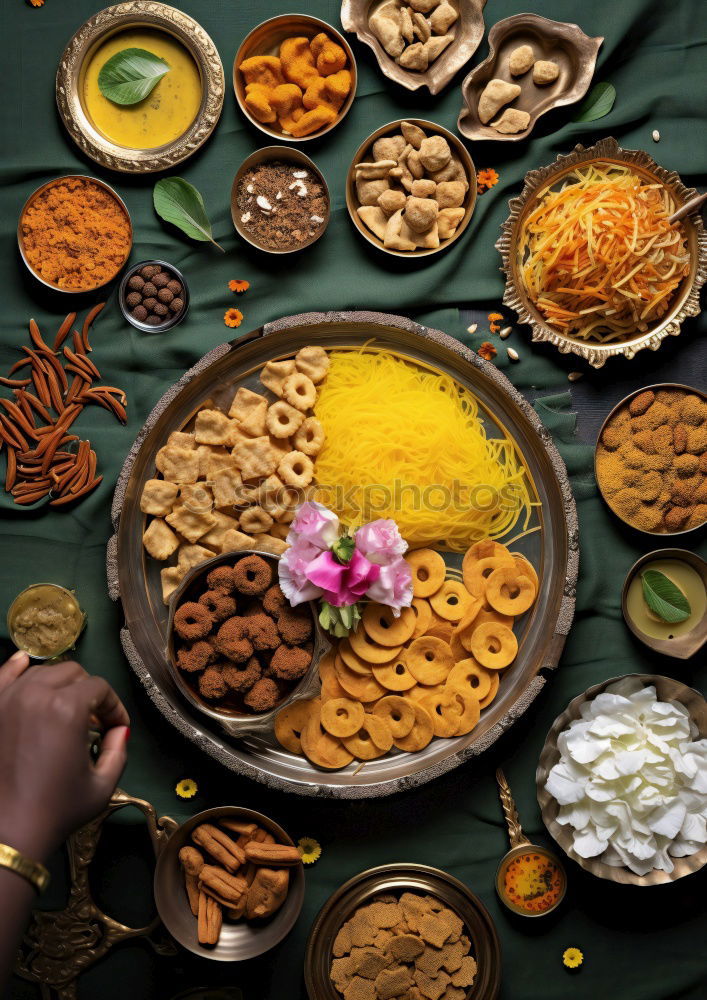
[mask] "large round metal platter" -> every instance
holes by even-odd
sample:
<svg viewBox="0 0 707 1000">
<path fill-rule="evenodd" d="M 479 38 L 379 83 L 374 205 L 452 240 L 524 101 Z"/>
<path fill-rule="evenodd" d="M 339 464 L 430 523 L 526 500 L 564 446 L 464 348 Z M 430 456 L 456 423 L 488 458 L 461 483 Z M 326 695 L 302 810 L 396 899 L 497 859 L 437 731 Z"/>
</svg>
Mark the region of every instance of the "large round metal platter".
<svg viewBox="0 0 707 1000">
<path fill-rule="evenodd" d="M 273 787 L 305 795 L 356 798 L 382 796 L 427 782 L 487 749 L 528 707 L 545 684 L 544 671 L 555 669 L 573 618 L 578 559 L 577 516 L 565 466 L 534 410 L 497 369 L 449 336 L 402 317 L 370 312 L 304 314 L 279 320 L 210 352 L 164 395 L 146 421 L 127 458 L 117 485 L 113 508 L 114 535 L 108 545 L 108 579 L 111 598 L 121 600 L 125 621 L 120 637 L 128 660 L 162 714 L 184 735 L 226 767 Z M 361 766 L 354 763 L 341 771 L 325 772 L 279 747 L 272 737 L 250 736 L 239 740 L 229 736 L 219 723 L 197 712 L 180 693 L 171 676 L 165 657 L 167 610 L 162 602 L 158 564 L 148 557 L 142 545 L 145 518 L 138 506 L 143 484 L 154 475 L 155 456 L 172 432 L 186 426 L 204 400 L 232 393 L 238 386 L 260 389 L 259 374 L 265 362 L 291 357 L 306 343 L 332 349 L 355 349 L 371 342 L 421 366 L 450 375 L 476 395 L 489 433 L 509 435 L 522 457 L 535 506 L 528 532 L 518 525 L 508 540 L 535 565 L 541 582 L 534 607 L 517 622 L 518 656 L 503 678 L 497 699 L 483 712 L 479 724 L 466 737 L 435 739 L 419 754 L 396 752 Z M 461 555 L 444 553 L 452 574 L 461 564 Z"/>
</svg>

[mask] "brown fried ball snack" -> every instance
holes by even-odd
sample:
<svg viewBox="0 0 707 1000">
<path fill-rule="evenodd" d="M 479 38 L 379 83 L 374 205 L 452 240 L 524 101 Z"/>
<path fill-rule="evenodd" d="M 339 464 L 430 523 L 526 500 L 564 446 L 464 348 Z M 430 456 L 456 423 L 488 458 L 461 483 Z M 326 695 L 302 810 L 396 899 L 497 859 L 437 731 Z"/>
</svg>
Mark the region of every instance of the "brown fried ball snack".
<svg viewBox="0 0 707 1000">
<path fill-rule="evenodd" d="M 273 584 L 265 593 L 263 600 L 263 610 L 277 620 L 283 611 L 289 607 L 289 603 L 283 592 L 278 584 Z"/>
<path fill-rule="evenodd" d="M 301 678 L 306 672 L 311 662 L 311 654 L 299 647 L 289 647 L 282 644 L 275 652 L 271 660 L 269 670 L 274 676 L 284 680 L 295 680 Z"/>
<path fill-rule="evenodd" d="M 207 668 L 200 676 L 198 682 L 199 691 L 203 697 L 210 700 L 214 700 L 222 698 L 226 693 L 227 689 L 227 685 L 223 675 L 223 668 L 219 665 L 214 665 Z"/>
<path fill-rule="evenodd" d="M 275 623 L 267 614 L 260 612 L 246 617 L 246 633 L 254 648 L 259 651 L 276 649 L 281 643 Z"/>
<path fill-rule="evenodd" d="M 209 588 L 213 590 L 221 590 L 225 593 L 230 594 L 234 592 L 235 588 L 235 582 L 232 567 L 226 566 L 219 566 L 209 572 L 206 579 Z"/>
<path fill-rule="evenodd" d="M 221 622 L 236 614 L 237 606 L 236 599 L 220 590 L 208 590 L 198 598 L 198 603 L 206 607 L 212 617 L 213 622 Z"/>
<path fill-rule="evenodd" d="M 212 623 L 211 616 L 204 606 L 195 602 L 187 602 L 178 609 L 174 617 L 174 629 L 180 637 L 188 640 L 201 639 L 208 635 L 211 630 Z"/>
<path fill-rule="evenodd" d="M 285 606 L 281 612 L 277 621 L 278 630 L 284 641 L 291 645 L 295 645 L 305 642 L 311 637 L 313 629 L 311 615 L 306 611 L 299 611 Z"/>
<path fill-rule="evenodd" d="M 253 654 L 253 646 L 248 637 L 246 618 L 236 616 L 229 619 L 221 625 L 215 639 L 215 644 L 218 651 L 228 658 L 237 663 L 245 663 Z"/>
<path fill-rule="evenodd" d="M 281 699 L 281 692 L 276 682 L 272 678 L 262 678 L 256 682 L 245 697 L 244 702 L 248 707 L 257 712 L 265 712 L 275 707 Z"/>
<path fill-rule="evenodd" d="M 180 649 L 177 654 L 177 664 L 180 669 L 186 672 L 198 672 L 202 670 L 210 663 L 214 660 L 216 654 L 214 649 L 208 641 L 200 640 L 195 642 L 190 646 L 185 646 Z"/>
<path fill-rule="evenodd" d="M 270 586 L 272 582 L 272 570 L 270 566 L 261 556 L 251 555 L 241 559 L 233 568 L 233 572 L 236 589 L 243 594 L 259 596 L 264 593 Z"/>
<path fill-rule="evenodd" d="M 224 679 L 228 687 L 235 692 L 248 692 L 260 678 L 262 674 L 262 668 L 257 658 L 253 656 L 243 666 L 230 663 L 224 669 Z"/>
</svg>

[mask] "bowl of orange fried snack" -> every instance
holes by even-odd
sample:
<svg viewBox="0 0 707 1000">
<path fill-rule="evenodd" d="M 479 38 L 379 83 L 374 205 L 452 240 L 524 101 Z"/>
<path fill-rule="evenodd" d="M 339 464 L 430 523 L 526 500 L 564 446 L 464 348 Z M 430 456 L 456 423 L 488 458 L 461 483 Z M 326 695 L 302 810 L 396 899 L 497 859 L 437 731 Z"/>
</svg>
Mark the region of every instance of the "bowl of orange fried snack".
<svg viewBox="0 0 707 1000">
<path fill-rule="evenodd" d="M 155 902 L 160 917 L 170 933 L 183 947 L 200 956 L 222 961 L 248 960 L 273 948 L 289 933 L 298 918 L 304 898 L 304 875 L 299 851 L 283 828 L 271 819 L 256 811 L 236 806 L 221 806 L 204 811 L 192 817 L 173 832 L 159 856 L 154 877 Z"/>
<path fill-rule="evenodd" d="M 464 556 L 460 578 L 449 570 L 442 555 L 429 547 L 413 550 L 405 557 L 412 571 L 413 603 L 396 618 L 389 607 L 373 603 L 366 604 L 360 625 L 317 660 L 321 689 L 318 695 L 291 702 L 276 713 L 274 730 L 277 741 L 287 751 L 304 756 L 318 769 L 337 770 L 352 765 L 357 768 L 395 751 L 414 753 L 422 751 L 436 738 L 468 737 L 499 692 L 501 677 L 513 665 L 520 647 L 513 626 L 535 605 L 539 582 L 535 569 L 525 557 L 488 538 L 472 545 Z"/>
<path fill-rule="evenodd" d="M 318 18 L 300 14 L 287 14 L 272 18 L 260 24 L 247 35 L 239 48 L 234 61 L 233 80 L 236 97 L 243 114 L 259 129 L 269 135 L 294 141 L 303 141 L 324 135 L 338 124 L 347 114 L 354 99 L 357 82 L 356 63 L 350 46 L 337 30 Z"/>
</svg>

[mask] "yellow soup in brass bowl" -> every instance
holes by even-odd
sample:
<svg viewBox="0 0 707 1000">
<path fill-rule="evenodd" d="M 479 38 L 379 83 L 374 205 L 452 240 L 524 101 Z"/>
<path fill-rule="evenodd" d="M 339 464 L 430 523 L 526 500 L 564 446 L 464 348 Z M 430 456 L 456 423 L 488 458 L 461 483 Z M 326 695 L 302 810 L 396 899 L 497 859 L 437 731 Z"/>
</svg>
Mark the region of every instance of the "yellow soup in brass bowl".
<svg viewBox="0 0 707 1000">
<path fill-rule="evenodd" d="M 134 149 L 151 149 L 170 143 L 184 134 L 198 114 L 202 97 L 202 85 L 198 66 L 187 49 L 176 39 L 165 32 L 146 28 L 135 28 L 117 33 L 102 43 L 90 58 L 83 77 L 82 93 L 85 110 L 95 126 L 109 141 L 121 146 Z M 120 105 L 106 98 L 99 89 L 98 79 L 101 69 L 110 58 L 127 48 L 145 49 L 164 60 L 170 67 L 148 96 L 134 105 Z"/>
</svg>

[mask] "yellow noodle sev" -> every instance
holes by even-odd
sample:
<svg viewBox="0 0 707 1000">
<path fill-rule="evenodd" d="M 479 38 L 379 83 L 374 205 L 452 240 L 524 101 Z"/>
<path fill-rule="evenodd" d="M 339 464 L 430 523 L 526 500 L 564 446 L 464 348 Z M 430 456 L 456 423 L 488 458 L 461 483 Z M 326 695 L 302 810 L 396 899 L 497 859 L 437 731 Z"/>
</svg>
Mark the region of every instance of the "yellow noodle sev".
<svg viewBox="0 0 707 1000">
<path fill-rule="evenodd" d="M 411 548 L 430 545 L 460 553 L 480 539 L 502 537 L 519 522 L 527 529 L 533 507 L 525 468 L 513 442 L 507 436 L 488 437 L 475 396 L 449 376 L 410 363 L 394 353 L 365 346 L 359 350 L 333 351 L 327 379 L 320 391 L 314 412 L 326 432 L 325 445 L 316 460 L 317 499 L 336 511 L 343 523 L 353 528 L 376 518 L 393 518 Z"/>
<path fill-rule="evenodd" d="M 627 166 L 597 162 L 571 172 L 557 190 L 547 189 L 541 196 L 537 206 L 524 220 L 520 236 L 521 276 L 530 299 L 551 326 L 582 339 L 611 342 L 647 329 L 664 315 L 680 282 L 689 272 L 690 257 L 682 224 L 667 221 L 677 207 L 669 190 L 662 183 L 649 183 Z"/>
</svg>

